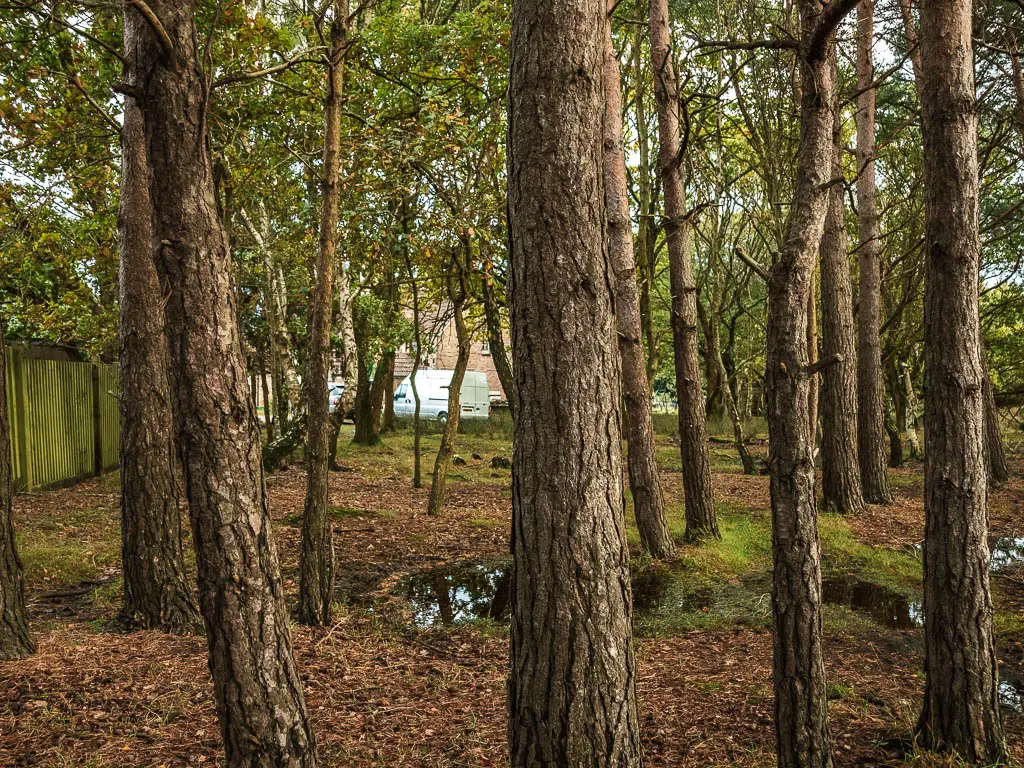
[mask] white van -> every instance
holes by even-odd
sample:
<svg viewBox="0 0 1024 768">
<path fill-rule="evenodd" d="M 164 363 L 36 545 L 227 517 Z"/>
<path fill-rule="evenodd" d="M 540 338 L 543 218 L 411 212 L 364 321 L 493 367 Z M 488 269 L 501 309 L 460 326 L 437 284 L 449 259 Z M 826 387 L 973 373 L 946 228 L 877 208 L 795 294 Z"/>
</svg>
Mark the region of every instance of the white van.
<svg viewBox="0 0 1024 768">
<path fill-rule="evenodd" d="M 455 371 L 449 370 L 421 370 L 416 373 L 416 384 L 421 403 L 420 416 L 426 419 L 436 419 L 444 423 L 448 417 L 448 389 Z M 460 419 L 486 419 L 489 415 L 489 389 L 486 374 L 482 372 L 466 371 L 460 391 Z M 415 410 L 415 401 L 410 376 L 404 379 L 394 393 L 394 412 L 397 417 L 413 417 Z"/>
</svg>

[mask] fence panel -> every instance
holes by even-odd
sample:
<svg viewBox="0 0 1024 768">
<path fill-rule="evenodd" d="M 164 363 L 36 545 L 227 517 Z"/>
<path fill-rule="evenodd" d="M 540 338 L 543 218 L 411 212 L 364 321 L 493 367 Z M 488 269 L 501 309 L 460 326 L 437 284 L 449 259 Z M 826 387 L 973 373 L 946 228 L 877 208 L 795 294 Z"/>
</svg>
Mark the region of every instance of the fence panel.
<svg viewBox="0 0 1024 768">
<path fill-rule="evenodd" d="M 7 348 L 7 396 L 12 448 L 12 480 L 16 490 L 37 490 L 65 485 L 117 467 L 119 462 L 119 421 L 117 391 L 117 366 L 63 361 L 27 359 L 19 348 Z"/>
</svg>

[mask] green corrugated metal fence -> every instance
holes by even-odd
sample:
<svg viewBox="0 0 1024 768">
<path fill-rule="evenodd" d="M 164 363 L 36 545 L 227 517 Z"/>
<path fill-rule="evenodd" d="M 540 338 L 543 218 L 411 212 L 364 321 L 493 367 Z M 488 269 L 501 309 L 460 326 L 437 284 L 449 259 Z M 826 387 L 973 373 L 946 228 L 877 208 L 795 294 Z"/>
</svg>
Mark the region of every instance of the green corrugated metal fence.
<svg viewBox="0 0 1024 768">
<path fill-rule="evenodd" d="M 15 490 L 35 490 L 61 486 L 116 468 L 119 463 L 119 441 L 118 376 L 117 366 L 74 362 L 26 359 L 19 348 L 7 348 L 7 398 L 11 433 L 13 481 Z"/>
</svg>

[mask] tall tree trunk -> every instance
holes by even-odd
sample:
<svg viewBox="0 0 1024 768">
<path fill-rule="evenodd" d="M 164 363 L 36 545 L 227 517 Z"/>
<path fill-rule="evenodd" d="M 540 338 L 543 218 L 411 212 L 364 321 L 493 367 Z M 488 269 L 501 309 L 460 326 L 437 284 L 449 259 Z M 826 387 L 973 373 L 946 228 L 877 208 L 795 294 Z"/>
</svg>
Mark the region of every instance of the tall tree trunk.
<svg viewBox="0 0 1024 768">
<path fill-rule="evenodd" d="M 368 342 L 361 338 L 362 334 L 357 331 L 357 352 L 356 357 L 357 379 L 356 395 L 354 401 L 353 411 L 354 431 L 352 440 L 353 444 L 369 446 L 380 444 L 379 434 L 374 430 L 371 391 L 372 387 L 368 369 L 369 361 L 366 346 Z M 361 326 L 357 321 L 357 329 Z"/>
<path fill-rule="evenodd" d="M 880 334 L 881 272 L 880 221 L 877 209 L 875 174 L 875 112 L 876 92 L 873 86 L 874 68 L 872 55 L 873 37 L 873 0 L 861 0 L 858 9 L 856 78 L 858 91 L 856 119 L 856 155 L 858 174 L 856 186 L 859 221 L 859 283 L 857 343 L 858 387 L 858 438 L 861 479 L 864 501 L 873 504 L 886 504 L 892 500 L 886 472 L 887 458 L 885 445 L 886 433 Z"/>
<path fill-rule="evenodd" d="M 35 653 L 35 645 L 29 629 L 24 598 L 24 585 L 22 565 L 17 553 L 12 517 L 12 479 L 10 433 L 6 392 L 6 350 L 3 340 L 3 325 L 0 321 L 0 662 L 23 658 Z"/>
<path fill-rule="evenodd" d="M 119 618 L 125 626 L 190 634 L 201 622 L 185 571 L 181 527 L 181 512 L 175 478 L 176 466 L 168 354 L 161 306 L 163 298 L 153 257 L 152 220 L 142 110 L 130 96 L 126 98 L 121 136 L 122 156 L 119 217 L 120 271 L 119 385 L 121 480 L 121 522 L 124 598 Z M 125 48 L 130 81 L 134 81 L 133 49 Z"/>
<path fill-rule="evenodd" d="M 919 439 L 917 429 L 918 403 L 914 388 L 909 366 L 904 364 L 902 374 L 904 386 L 905 418 L 903 429 L 910 447 L 910 459 L 919 459 L 924 455 Z"/>
<path fill-rule="evenodd" d="M 394 396 L 395 386 L 395 351 L 392 350 L 387 359 L 387 366 L 385 382 L 383 388 L 383 410 L 381 418 L 381 432 L 387 432 L 394 431 L 395 427 Z"/>
<path fill-rule="evenodd" d="M 156 0 L 150 7 L 167 32 L 161 37 L 133 5 L 125 11 L 125 48 L 138 51 L 138 80 L 135 84 L 145 123 L 157 264 L 168 295 L 166 306 L 177 444 L 182 458 L 197 557 L 200 604 L 206 628 L 216 704 L 223 734 L 227 766 L 316 766 L 314 737 L 308 722 L 301 681 L 293 661 L 287 611 L 265 494 L 256 414 L 245 388 L 245 373 L 231 283 L 230 253 L 216 208 L 206 126 L 208 77 L 200 68 L 192 0 Z"/>
<path fill-rule="evenodd" d="M 390 371 L 394 364 L 395 351 L 391 348 L 383 352 L 375 367 L 374 374 L 369 394 L 371 429 L 379 442 L 382 425 L 382 419 L 389 386 L 391 381 Z"/>
<path fill-rule="evenodd" d="M 807 324 L 806 332 L 807 337 L 808 363 L 813 365 L 818 360 L 817 300 L 816 279 L 815 273 L 812 269 L 808 293 Z M 807 404 L 810 426 L 812 463 L 816 458 L 819 422 L 819 383 L 817 377 L 811 377 L 808 386 L 808 397 Z"/>
<path fill-rule="evenodd" d="M 458 348 L 456 363 L 448 390 L 447 420 L 443 428 L 440 444 L 434 463 L 431 488 L 428 504 L 428 515 L 439 516 L 444 510 L 447 475 L 454 452 L 454 445 L 459 425 L 461 409 L 461 388 L 468 365 L 471 346 L 469 330 L 465 320 L 464 309 L 468 293 L 467 283 L 470 260 L 468 234 L 464 231 L 461 236 L 462 253 L 453 254 L 450 268 L 446 278 L 448 297 L 452 305 Z"/>
<path fill-rule="evenodd" d="M 668 0 L 650 0 L 651 57 L 658 111 L 659 143 L 658 165 L 663 187 L 672 303 L 671 311 L 681 453 L 685 494 L 686 540 L 691 541 L 707 537 L 720 538 L 713 497 L 698 349 L 697 299 L 691 255 L 691 225 L 686 209 L 679 122 L 680 95 L 676 68 L 671 53 Z"/>
<path fill-rule="evenodd" d="M 800 0 L 801 40 L 798 56 L 801 69 L 800 136 L 794 192 L 782 247 L 769 279 L 766 388 L 773 525 L 773 591 L 775 722 L 779 768 L 829 768 L 833 765 L 831 740 L 827 719 L 827 692 L 822 652 L 822 611 L 820 549 L 818 537 L 811 415 L 807 405 L 812 370 L 808 345 L 808 311 L 815 261 L 821 241 L 828 204 L 828 182 L 832 175 L 834 106 L 836 102 L 836 72 L 833 29 L 842 16 L 824 14 L 813 0 Z"/>
<path fill-rule="evenodd" d="M 864 510 L 858 453 L 856 347 L 847 236 L 844 212 L 842 182 L 833 183 L 828 194 L 828 205 L 820 251 L 822 334 L 822 358 L 839 360 L 822 369 L 822 406 L 821 411 L 822 451 L 821 456 L 823 501 L 825 510 L 843 513 L 857 513 Z M 839 104 L 837 100 L 833 107 L 836 117 L 833 128 L 834 153 L 832 171 L 832 178 L 842 180 Z"/>
<path fill-rule="evenodd" d="M 259 376 L 261 384 L 261 393 L 263 400 L 263 417 L 266 430 L 266 443 L 274 442 L 275 436 L 274 421 L 271 408 L 267 377 L 266 360 L 266 351 L 261 349 L 260 358 L 260 369 Z"/>
<path fill-rule="evenodd" d="M 999 414 L 983 341 L 980 341 L 980 357 L 983 375 L 983 385 L 985 444 L 985 457 L 987 473 L 990 488 L 996 488 L 1006 483 L 1010 479 L 1010 474 L 1001 432 Z"/>
<path fill-rule="evenodd" d="M 291 337 L 287 327 L 287 292 L 283 269 L 271 250 L 271 236 L 269 215 L 264 204 L 260 202 L 257 207 L 257 220 L 253 221 L 245 210 L 241 209 L 239 213 L 245 227 L 255 242 L 262 261 L 264 273 L 263 294 L 269 334 L 275 418 L 279 431 L 284 434 L 290 421 L 293 403 L 298 394 L 299 386 L 291 355 Z"/>
<path fill-rule="evenodd" d="M 414 468 L 413 473 L 413 488 L 422 488 L 421 449 L 422 423 L 421 418 L 421 399 L 416 380 L 422 361 L 422 331 L 420 309 L 419 286 L 409 253 L 405 251 L 405 258 L 406 269 L 409 278 L 412 297 L 413 327 L 415 348 L 413 365 L 410 377 L 410 385 L 414 399 L 413 430 L 414 430 L 413 451 Z"/>
<path fill-rule="evenodd" d="M 925 508 L 924 580 L 926 689 L 918 730 L 923 744 L 935 750 L 954 752 L 968 764 L 1000 764 L 1006 756 L 1000 712 L 987 537 L 987 483 L 984 453 L 984 402 L 978 295 L 979 263 L 977 125 L 972 44 L 972 2 L 962 0 L 926 0 L 921 7 L 921 98 L 926 228 L 925 337 Z"/>
<path fill-rule="evenodd" d="M 623 144 L 619 63 L 613 45 L 610 6 L 603 62 L 605 98 L 604 135 L 604 187 L 607 229 L 607 253 L 614 280 L 616 335 L 620 359 L 623 402 L 623 430 L 628 449 L 628 471 L 636 521 L 643 548 L 655 558 L 669 557 L 674 548 L 666 517 L 665 503 L 658 473 L 651 410 L 651 392 L 646 373 L 628 197 L 628 185 Z"/>
<path fill-rule="evenodd" d="M 623 502 L 618 351 L 614 340 L 612 275 L 604 250 L 603 135 L 604 102 L 602 64 L 607 22 L 605 0 L 521 0 L 513 5 L 509 94 L 509 209 L 513 348 L 517 398 L 513 466 L 513 581 L 509 707 L 510 766 L 521 768 L 540 766 L 638 768 L 642 763 L 635 693 L 635 664 L 631 634 L 631 594 Z M 565 397 L 565 382 L 573 382 L 573 397 Z"/>
<path fill-rule="evenodd" d="M 495 289 L 492 263 L 489 259 L 484 262 L 481 276 L 483 307 L 491 356 L 500 382 L 512 411 L 515 410 L 514 378 L 504 337 L 498 300 Z"/>
<path fill-rule="evenodd" d="M 638 4 L 638 18 L 634 29 L 633 48 L 634 97 L 639 163 L 637 171 L 638 211 L 636 246 L 636 255 L 639 269 L 641 325 L 646 348 L 646 370 L 648 389 L 652 388 L 659 364 L 652 298 L 654 292 L 655 252 L 653 245 L 655 228 L 651 226 L 652 202 L 650 144 L 647 128 L 646 92 L 642 62 L 644 31 L 643 4 Z"/>
<path fill-rule="evenodd" d="M 334 0 L 327 71 L 327 93 L 325 103 L 325 130 L 322 178 L 322 206 L 319 230 L 319 245 L 310 328 L 305 387 L 307 400 L 306 493 L 303 515 L 298 618 L 301 623 L 316 626 L 330 624 L 334 564 L 333 535 L 328 512 L 330 404 L 328 395 L 334 272 L 337 259 L 337 234 L 339 213 L 341 121 L 345 58 L 347 46 L 348 0 Z"/>
</svg>

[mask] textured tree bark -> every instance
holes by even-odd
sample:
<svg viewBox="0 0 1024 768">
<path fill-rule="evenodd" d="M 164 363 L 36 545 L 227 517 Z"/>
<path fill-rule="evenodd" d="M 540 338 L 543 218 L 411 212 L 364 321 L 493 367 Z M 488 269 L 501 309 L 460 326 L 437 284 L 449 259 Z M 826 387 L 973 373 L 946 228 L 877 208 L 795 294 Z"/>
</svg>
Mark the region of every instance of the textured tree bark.
<svg viewBox="0 0 1024 768">
<path fill-rule="evenodd" d="M 825 510 L 843 513 L 857 513 L 864 510 L 858 453 L 856 341 L 842 183 L 834 183 L 828 192 L 828 207 L 820 249 L 822 348 L 823 358 L 840 357 L 839 361 L 822 369 L 821 408 L 822 451 L 821 456 L 823 502 Z M 834 147 L 832 173 L 834 179 L 842 179 L 839 107 L 838 100 L 833 106 L 836 116 L 833 128 Z"/>
<path fill-rule="evenodd" d="M 433 467 L 431 488 L 428 503 L 428 515 L 439 516 L 444 510 L 447 475 L 454 452 L 454 446 L 460 420 L 461 406 L 461 388 L 468 366 L 471 347 L 470 333 L 466 323 L 464 309 L 468 294 L 467 280 L 470 261 L 468 234 L 464 231 L 461 236 L 462 254 L 453 254 L 449 273 L 446 277 L 448 298 L 452 305 L 458 352 L 452 378 L 448 388 L 447 419 L 443 429 L 440 443 Z"/>
<path fill-rule="evenodd" d="M 833 130 L 836 78 L 833 35 L 819 20 L 824 18 L 814 0 L 800 0 L 802 40 L 798 58 L 801 68 L 801 128 L 793 199 L 781 249 L 769 278 L 766 387 L 773 524 L 773 591 L 775 726 L 779 768 L 829 768 L 833 765 L 831 740 L 827 719 L 827 692 L 822 652 L 822 607 L 820 554 L 815 503 L 815 479 L 812 453 L 814 438 L 808 406 L 810 351 L 807 344 L 808 310 L 815 261 L 823 233 L 834 152 Z"/>
<path fill-rule="evenodd" d="M 306 373 L 307 420 L 306 467 L 306 494 L 303 514 L 298 619 L 301 623 L 316 626 L 330 624 L 334 563 L 333 538 L 328 511 L 330 405 L 328 393 L 334 273 L 337 260 L 337 234 L 339 213 L 340 177 L 341 116 L 349 13 L 347 0 L 334 0 L 327 68 L 327 91 L 325 103 L 325 130 L 322 175 L 322 206 L 319 230 L 319 249 L 310 322 L 310 334 Z"/>
<path fill-rule="evenodd" d="M 380 437 L 374 423 L 372 400 L 372 387 L 368 369 L 371 361 L 369 357 L 368 321 L 363 312 L 356 308 L 353 317 L 356 346 L 356 358 L 355 362 L 357 383 L 353 409 L 354 432 L 352 440 L 353 444 L 370 446 L 380 444 Z"/>
<path fill-rule="evenodd" d="M 3 341 L 3 326 L 0 322 L 0 662 L 23 658 L 35 653 L 35 645 L 29 629 L 24 598 L 24 585 L 22 565 L 17 553 L 12 517 L 12 479 L 10 433 L 8 418 L 6 384 L 6 350 Z"/>
<path fill-rule="evenodd" d="M 857 344 L 858 386 L 858 445 L 863 498 L 870 504 L 886 504 L 892 500 L 886 472 L 887 465 L 884 396 L 880 338 L 881 286 L 880 220 L 878 215 L 875 176 L 875 113 L 876 91 L 871 85 L 875 76 L 872 56 L 873 34 L 873 0 L 861 0 L 858 9 L 856 77 L 858 90 L 856 120 L 856 155 L 858 174 L 856 186 L 859 221 L 859 244 L 858 248 L 859 280 Z"/>
<path fill-rule="evenodd" d="M 181 513 L 175 476 L 176 462 L 167 341 L 161 307 L 163 298 L 153 257 L 152 218 L 142 112 L 133 98 L 126 97 L 121 135 L 122 157 L 119 218 L 120 273 L 119 386 L 121 481 L 121 524 L 124 597 L 118 621 L 127 627 L 189 633 L 198 629 L 201 620 L 186 576 L 182 546 Z M 134 82 L 133 49 L 125 48 L 128 83 Z"/>
<path fill-rule="evenodd" d="M 904 365 L 902 375 L 904 385 L 905 419 L 903 426 L 903 431 L 906 435 L 910 450 L 910 459 L 919 459 L 924 455 L 919 439 L 917 429 L 918 403 L 914 388 L 909 366 Z"/>
<path fill-rule="evenodd" d="M 694 282 L 691 252 L 691 226 L 686 209 L 679 122 L 679 89 L 677 72 L 671 54 L 668 0 L 651 0 L 650 8 L 651 55 L 658 115 L 659 137 L 658 165 L 663 187 L 672 303 L 671 311 L 681 453 L 684 483 L 686 526 L 685 539 L 692 541 L 707 537 L 720 538 L 713 497 L 698 349 L 698 324 L 696 287 Z"/>
<path fill-rule="evenodd" d="M 658 473 L 651 412 L 651 394 L 646 371 L 629 208 L 628 188 L 622 132 L 620 71 L 612 39 L 610 10 L 603 58 L 605 97 L 604 135 L 604 177 L 608 258 L 614 275 L 616 335 L 620 359 L 623 402 L 623 430 L 628 449 L 628 471 L 635 516 L 643 548 L 655 558 L 664 558 L 673 554 L 674 548 L 666 517 L 665 503 Z"/>
<path fill-rule="evenodd" d="M 370 388 L 369 396 L 371 428 L 378 441 L 382 427 L 382 419 L 389 385 L 391 380 L 390 371 L 393 366 L 395 353 L 393 349 L 388 349 L 383 352 L 375 367 L 374 376 Z"/>
<path fill-rule="evenodd" d="M 200 603 L 206 627 L 215 697 L 229 766 L 316 766 L 314 737 L 308 723 L 300 679 L 292 657 L 290 630 L 264 488 L 256 413 L 245 387 L 245 373 L 231 283 L 230 254 L 216 207 L 206 125 L 207 75 L 200 70 L 192 0 L 155 0 L 149 5 L 166 30 L 165 44 L 134 5 L 125 10 L 126 50 L 138 52 L 138 79 L 136 87 L 144 117 L 158 269 L 168 295 L 166 306 L 176 433 L 183 465 L 197 556 Z"/>
<path fill-rule="evenodd" d="M 954 752 L 968 764 L 993 765 L 1004 761 L 1005 749 L 1000 711 L 987 538 L 987 483 L 984 453 L 984 402 L 978 297 L 979 263 L 977 125 L 971 29 L 972 2 L 962 0 L 927 0 L 921 6 L 921 97 L 926 228 L 925 335 L 925 506 L 924 580 L 926 689 L 918 730 L 922 743 L 931 749 Z"/>
<path fill-rule="evenodd" d="M 623 505 L 618 351 L 614 340 L 612 275 L 605 253 L 602 126 L 604 107 L 602 63 L 607 21 L 605 0 L 520 0 L 513 5 L 509 97 L 509 208 L 513 353 L 517 397 L 513 469 L 513 579 L 509 705 L 510 764 L 516 768 L 541 766 L 631 768 L 641 766 L 631 626 L 631 593 Z"/>
</svg>

